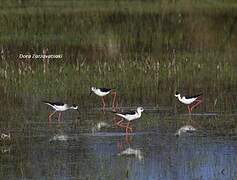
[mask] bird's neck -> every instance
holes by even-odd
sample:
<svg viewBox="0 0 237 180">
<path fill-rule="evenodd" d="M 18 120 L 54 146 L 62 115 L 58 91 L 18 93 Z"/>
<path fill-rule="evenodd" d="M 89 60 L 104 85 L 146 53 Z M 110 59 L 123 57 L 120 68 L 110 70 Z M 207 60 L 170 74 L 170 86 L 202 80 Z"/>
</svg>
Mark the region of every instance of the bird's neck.
<svg viewBox="0 0 237 180">
<path fill-rule="evenodd" d="M 140 117 L 141 115 L 141 111 L 137 111 L 138 116 Z"/>
<path fill-rule="evenodd" d="M 97 88 L 92 91 L 95 93 L 99 92 L 99 88 L 98 90 Z"/>
<path fill-rule="evenodd" d="M 181 95 L 179 93 L 178 98 L 181 102 L 182 100 Z"/>
</svg>

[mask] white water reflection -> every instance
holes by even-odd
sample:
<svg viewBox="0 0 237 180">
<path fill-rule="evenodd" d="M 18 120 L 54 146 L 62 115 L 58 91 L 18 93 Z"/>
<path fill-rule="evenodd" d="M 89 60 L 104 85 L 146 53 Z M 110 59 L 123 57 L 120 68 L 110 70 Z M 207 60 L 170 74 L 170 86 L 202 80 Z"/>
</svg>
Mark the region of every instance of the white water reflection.
<svg viewBox="0 0 237 180">
<path fill-rule="evenodd" d="M 182 126 L 180 129 L 179 128 L 175 134 L 175 136 L 180 136 L 186 133 L 192 133 L 196 131 L 197 129 L 190 125 L 184 125 L 186 126 Z"/>
<path fill-rule="evenodd" d="M 68 141 L 69 140 L 69 136 L 65 134 L 57 134 L 55 135 L 51 138 L 50 138 L 49 142 L 58 141 Z"/>
<path fill-rule="evenodd" d="M 142 153 L 140 149 L 134 149 L 130 147 L 124 150 L 119 153 L 118 152 L 118 156 L 133 156 L 138 159 L 141 160 L 143 159 L 143 157 Z"/>
</svg>

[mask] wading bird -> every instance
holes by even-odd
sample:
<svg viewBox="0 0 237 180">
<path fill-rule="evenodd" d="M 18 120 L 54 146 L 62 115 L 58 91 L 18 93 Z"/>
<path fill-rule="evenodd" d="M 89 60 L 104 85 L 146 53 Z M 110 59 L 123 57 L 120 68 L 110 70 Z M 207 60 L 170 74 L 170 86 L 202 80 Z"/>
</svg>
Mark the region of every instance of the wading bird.
<svg viewBox="0 0 237 180">
<path fill-rule="evenodd" d="M 126 133 L 127 135 L 129 129 L 131 133 L 132 131 L 132 127 L 130 127 L 130 122 L 141 117 L 142 112 L 144 111 L 143 107 L 138 107 L 136 111 L 125 112 L 117 113 L 116 114 L 116 115 L 121 117 L 123 119 L 121 120 L 120 121 L 116 123 L 119 127 L 126 128 Z M 124 119 L 128 121 L 127 123 L 123 123 Z"/>
<path fill-rule="evenodd" d="M 202 104 L 203 99 L 203 95 L 202 97 L 203 94 L 193 95 L 195 96 L 185 97 L 186 96 L 181 97 L 180 93 L 176 92 L 175 97 L 177 97 L 180 102 L 184 104 L 188 105 L 188 112 L 191 113 L 194 107 L 198 106 L 201 102 Z"/>
<path fill-rule="evenodd" d="M 67 104 L 60 102 L 54 102 L 44 101 L 42 102 L 50 106 L 54 109 L 54 113 L 53 111 L 50 115 L 49 113 L 48 120 L 50 123 L 51 121 L 51 117 L 57 112 L 59 112 L 58 117 L 58 122 L 60 122 L 61 118 L 61 114 L 62 112 L 70 109 L 75 110 L 77 110 L 79 113 L 78 106 L 74 105 L 74 104 L 71 106 L 70 106 Z"/>
<path fill-rule="evenodd" d="M 101 88 L 91 87 L 91 91 L 90 96 L 92 93 L 93 92 L 97 95 L 101 97 L 103 106 L 103 110 L 105 107 L 105 103 L 104 96 L 108 95 L 110 92 L 113 97 L 112 108 L 114 111 L 115 109 L 115 105 L 116 95 L 116 91 L 112 90 L 114 89 L 108 88 Z"/>
</svg>

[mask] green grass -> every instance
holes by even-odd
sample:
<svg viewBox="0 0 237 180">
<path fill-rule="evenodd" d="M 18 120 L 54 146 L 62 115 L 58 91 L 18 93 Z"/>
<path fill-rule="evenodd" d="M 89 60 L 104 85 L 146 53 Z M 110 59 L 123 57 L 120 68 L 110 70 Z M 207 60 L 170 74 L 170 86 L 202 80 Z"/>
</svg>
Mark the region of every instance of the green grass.
<svg viewBox="0 0 237 180">
<path fill-rule="evenodd" d="M 132 1 L 62 1 L 27 1 L 21 6 L 11 5 L 5 7 L 1 12 L 0 24 L 1 26 L 0 35 L 0 42 L 6 44 L 13 42 L 18 45 L 27 44 L 31 47 L 35 48 L 49 45 L 54 46 L 58 44 L 66 46 L 77 46 L 87 48 L 92 46 L 97 48 L 105 47 L 110 43 L 114 44 L 120 47 L 145 51 L 152 51 L 156 48 L 160 49 L 164 45 L 168 45 L 173 44 L 177 48 L 185 47 L 188 42 L 187 38 L 194 40 L 195 46 L 200 46 L 198 40 L 199 38 L 203 41 L 214 47 L 218 44 L 223 44 L 218 39 L 224 40 L 229 38 L 228 30 L 233 22 L 236 14 L 236 4 L 217 1 L 214 4 L 207 1 L 188 3 L 185 1 L 174 1 L 177 3 L 165 3 L 166 1 L 157 2 L 149 1 L 145 2 L 139 1 L 138 2 Z M 199 37 L 200 30 L 206 33 L 201 35 L 204 37 Z M 210 38 L 215 40 L 210 42 Z M 139 42 L 139 47 L 136 46 Z M 225 17 L 225 19 L 219 19 Z"/>
<path fill-rule="evenodd" d="M 49 70 L 45 75 L 43 72 L 43 61 L 37 61 L 26 63 L 19 63 L 16 67 L 13 62 L 6 68 L 2 67 L 0 72 L 1 81 L 4 85 L 7 92 L 19 94 L 26 92 L 31 93 L 39 97 L 43 97 L 48 98 L 52 97 L 71 98 L 75 98 L 79 101 L 85 101 L 89 92 L 90 86 L 97 86 L 114 87 L 118 91 L 120 100 L 122 104 L 132 104 L 136 102 L 143 103 L 160 104 L 165 105 L 172 104 L 174 100 L 173 95 L 176 89 L 190 94 L 194 92 L 198 93 L 202 91 L 208 98 L 211 101 L 209 110 L 217 109 L 221 110 L 223 107 L 213 107 L 215 99 L 218 98 L 218 104 L 224 104 L 224 110 L 234 108 L 234 104 L 224 103 L 225 95 L 223 96 L 216 94 L 228 94 L 224 91 L 228 89 L 231 94 L 236 87 L 236 80 L 237 76 L 235 72 L 235 65 L 232 63 L 228 63 L 216 54 L 209 54 L 209 59 L 220 58 L 216 62 L 212 61 L 203 62 L 203 58 L 200 58 L 200 54 L 193 55 L 189 54 L 178 54 L 174 57 L 168 60 L 168 62 L 158 58 L 154 59 L 150 57 L 127 57 L 122 56 L 109 59 L 114 62 L 109 64 L 109 60 L 99 60 L 93 63 L 80 59 L 75 64 L 64 63 L 64 60 L 58 60 L 61 62 L 52 62 L 57 60 L 53 60 L 49 65 Z M 213 92 L 215 96 L 210 96 Z"/>
</svg>

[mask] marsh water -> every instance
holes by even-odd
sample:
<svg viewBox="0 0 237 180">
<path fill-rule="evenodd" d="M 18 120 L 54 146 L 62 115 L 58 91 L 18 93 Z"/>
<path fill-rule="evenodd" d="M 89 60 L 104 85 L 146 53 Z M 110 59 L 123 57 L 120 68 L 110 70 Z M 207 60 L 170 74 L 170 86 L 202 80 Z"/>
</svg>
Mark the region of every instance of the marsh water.
<svg viewBox="0 0 237 180">
<path fill-rule="evenodd" d="M 178 1 L 110 1 L 49 1 L 13 0 L 0 3 L 0 54 L 0 133 L 11 134 L 10 140 L 1 137 L 0 145 L 0 179 L 80 179 L 84 180 L 98 179 L 121 180 L 126 179 L 143 180 L 148 179 L 210 180 L 237 179 L 237 126 L 236 122 L 237 116 L 236 104 L 237 100 L 237 60 L 236 48 L 237 32 L 236 20 L 237 14 L 236 3 L 232 1 Z M 89 96 L 91 86 L 113 88 L 117 93 L 117 111 L 134 110 L 139 106 L 145 107 L 141 118 L 132 122 L 133 132 L 127 135 L 124 130 L 115 125 L 118 120 L 111 108 L 111 95 L 106 96 L 106 110 L 102 111 L 100 98 L 94 95 Z M 52 111 L 42 100 L 61 101 L 79 106 L 80 114 L 72 110 L 63 112 L 61 122 L 57 122 L 57 114 L 49 125 L 48 116 Z M 204 102 L 194 109 L 191 116 L 187 112 L 187 107 L 179 102 L 174 96 L 177 90 L 183 95 L 203 94 Z M 29 55 L 43 54 L 62 55 L 60 59 L 30 58 L 21 58 L 20 54 Z M 196 128 L 196 132 L 190 132 L 175 136 L 176 131 L 187 124 Z"/>
<path fill-rule="evenodd" d="M 134 121 L 133 125 L 134 131 L 126 135 L 125 131 L 115 125 L 116 119 L 110 108 L 103 112 L 100 108 L 92 108 L 88 110 L 82 109 L 80 114 L 73 111 L 64 112 L 60 124 L 57 120 L 57 116 L 53 118 L 52 123 L 48 124 L 47 117 L 49 109 L 45 104 L 39 104 L 36 108 L 40 115 L 33 115 L 20 117 L 16 120 L 24 122 L 21 128 L 13 128 L 13 126 L 6 128 L 2 128 L 2 131 L 11 133 L 12 139 L 8 141 L 1 140 L 1 179 L 142 179 L 209 179 L 236 179 L 237 175 L 236 165 L 237 161 L 236 155 L 237 149 L 237 135 L 229 133 L 234 128 L 224 129 L 222 124 L 220 127 L 214 125 L 220 121 L 225 121 L 225 127 L 234 126 L 237 114 L 205 113 L 200 113 L 194 112 L 191 116 L 185 112 L 175 113 L 171 107 L 167 111 L 167 108 L 144 107 L 147 112 L 143 114 L 141 119 Z M 174 136 L 178 129 L 186 125 L 193 125 L 198 131 L 191 133 L 184 133 L 179 136 Z M 128 107 L 122 107 L 121 109 L 127 109 Z M 129 107 L 129 109 L 133 109 L 136 107 Z"/>
</svg>

